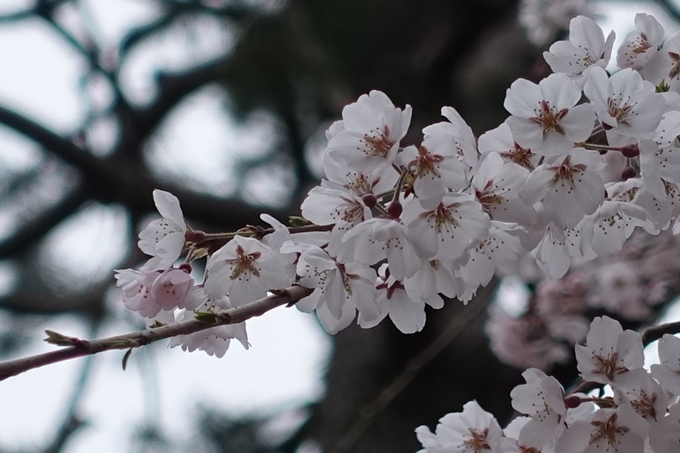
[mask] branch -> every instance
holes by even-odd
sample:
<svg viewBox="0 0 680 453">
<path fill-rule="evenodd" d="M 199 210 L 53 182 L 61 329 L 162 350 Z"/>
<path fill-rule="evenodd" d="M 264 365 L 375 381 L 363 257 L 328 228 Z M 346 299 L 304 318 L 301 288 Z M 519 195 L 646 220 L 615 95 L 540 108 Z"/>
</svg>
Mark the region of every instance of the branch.
<svg viewBox="0 0 680 453">
<path fill-rule="evenodd" d="M 48 342 L 68 345 L 63 349 L 0 363 L 0 381 L 27 371 L 50 364 L 99 353 L 105 351 L 118 349 L 123 350 L 129 350 L 161 340 L 181 335 L 187 335 L 217 326 L 238 323 L 263 314 L 272 309 L 282 305 L 291 306 L 310 294 L 312 290 L 299 286 L 293 286 L 285 289 L 272 290 L 273 295 L 227 311 L 216 316 L 215 322 L 207 323 L 195 320 L 160 327 L 111 337 L 88 341 L 70 337 L 48 331 Z"/>
</svg>

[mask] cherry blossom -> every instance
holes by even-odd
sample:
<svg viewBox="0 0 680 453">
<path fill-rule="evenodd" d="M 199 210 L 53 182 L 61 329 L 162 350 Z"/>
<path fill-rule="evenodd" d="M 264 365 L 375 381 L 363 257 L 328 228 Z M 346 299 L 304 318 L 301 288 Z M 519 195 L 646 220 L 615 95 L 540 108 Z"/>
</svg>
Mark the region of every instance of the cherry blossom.
<svg viewBox="0 0 680 453">
<path fill-rule="evenodd" d="M 655 92 L 655 87 L 649 82 L 643 80 L 639 72 L 629 69 L 622 70 L 608 77 L 604 69 L 597 67 L 592 69 L 583 91 L 591 101 L 597 116 L 606 130 L 610 143 L 620 135 L 642 139 L 651 139 L 655 134 L 656 129 L 664 112 L 665 103 L 661 95 Z"/>
<path fill-rule="evenodd" d="M 238 340 L 245 349 L 249 349 L 250 345 L 248 341 L 245 322 L 217 326 L 188 335 L 181 335 L 172 338 L 168 347 L 175 347 L 180 346 L 182 350 L 192 352 L 196 350 L 205 351 L 208 355 L 220 358 L 226 354 L 232 339 Z M 216 301 L 212 301 L 205 298 L 202 304 L 195 309 L 199 312 L 208 312 L 218 314 L 233 307 L 226 296 Z M 194 311 L 184 310 L 176 315 L 176 322 L 180 322 L 195 319 Z"/>
<path fill-rule="evenodd" d="M 623 404 L 614 409 L 600 409 L 595 412 L 590 420 L 579 420 L 569 425 L 569 427 L 559 440 L 555 448 L 555 453 L 606 453 L 610 452 L 627 453 L 640 453 L 644 451 L 644 440 L 647 430 L 646 423 L 632 408 L 629 404 Z"/>
<path fill-rule="evenodd" d="M 576 105 L 581 97 L 581 91 L 566 75 L 559 73 L 548 76 L 537 85 L 525 79 L 517 79 L 507 91 L 504 106 L 512 116 L 506 120 L 516 142 L 524 148 L 530 148 L 533 152 L 551 158 L 566 154 L 573 148 L 575 143 L 583 142 L 590 136 L 595 118 L 592 105 L 586 104 Z"/>
<path fill-rule="evenodd" d="M 285 278 L 285 261 L 275 252 L 258 240 L 237 235 L 219 250 L 211 255 L 206 266 L 207 276 L 205 284 L 205 290 L 210 299 L 217 300 L 229 294 L 232 304 L 237 307 L 266 296 L 268 289 L 287 287 L 292 283 Z"/>
<path fill-rule="evenodd" d="M 115 275 L 117 286 L 121 288 L 125 306 L 131 310 L 139 313 L 141 317 L 152 318 L 162 310 L 171 310 L 177 308 L 195 308 L 200 302 L 193 293 L 194 289 L 194 281 L 187 270 L 182 268 L 171 268 L 164 270 L 148 270 L 144 269 L 136 270 L 117 270 Z"/>
<path fill-rule="evenodd" d="M 349 166 L 354 169 L 365 171 L 371 171 L 380 166 L 391 164 L 395 157 L 399 147 L 399 143 L 406 133 L 411 119 L 411 109 L 409 105 L 403 109 L 397 108 L 385 94 L 379 91 L 372 91 L 367 95 L 362 95 L 356 102 L 345 107 L 342 112 L 343 122 L 336 124 L 328 143 L 330 157 Z"/>
<path fill-rule="evenodd" d="M 642 69 L 650 58 L 655 54 L 662 44 L 664 37 L 664 30 L 660 23 L 652 16 L 645 13 L 638 13 L 635 17 L 635 23 L 637 30 L 629 33 L 625 38 L 617 53 L 617 62 L 620 68 L 627 68 Z"/>
<path fill-rule="evenodd" d="M 544 163 L 532 172 L 519 192 L 520 197 L 526 204 L 533 204 L 539 201 L 543 202 L 542 216 L 550 219 L 555 225 L 570 228 L 576 226 L 585 215 L 592 214 L 603 202 L 605 193 L 603 181 L 597 172 L 603 165 L 596 152 L 575 148 L 570 151 L 564 156 L 550 163 Z"/>
<path fill-rule="evenodd" d="M 539 164 L 541 156 L 534 153 L 529 149 L 523 148 L 515 142 L 510 129 L 506 121 L 496 128 L 486 132 L 479 137 L 478 143 L 478 147 L 483 159 L 486 154 L 493 152 L 497 153 L 502 157 L 504 162 L 512 162 L 530 171 L 534 170 Z"/>
<path fill-rule="evenodd" d="M 552 44 L 547 52 L 542 53 L 545 59 L 555 73 L 564 73 L 581 87 L 587 78 L 588 72 L 595 67 L 606 68 L 610 58 L 615 37 L 613 30 L 605 39 L 603 31 L 593 19 L 585 16 L 578 16 L 570 20 L 569 27 L 569 41 L 559 41 Z"/>
<path fill-rule="evenodd" d="M 488 235 L 490 220 L 487 214 L 483 212 L 482 205 L 467 194 L 451 193 L 438 200 L 413 200 L 405 207 L 403 217 L 408 226 L 408 236 L 416 252 L 420 258 L 429 260 L 436 258 L 449 265 L 462 256 L 465 251 L 473 242 L 483 238 Z"/>
<path fill-rule="evenodd" d="M 633 369 L 642 367 L 644 360 L 641 336 L 634 331 L 628 330 L 624 331 L 618 322 L 606 316 L 595 318 L 592 322 L 586 340 L 586 346 L 576 345 L 576 357 L 578 365 L 578 369 L 585 380 L 602 383 L 615 383 L 621 375 Z"/>
<path fill-rule="evenodd" d="M 658 343 L 658 352 L 661 363 L 652 365 L 651 370 L 652 376 L 669 391 L 676 395 L 680 396 L 680 338 L 666 333 Z"/>
<path fill-rule="evenodd" d="M 567 412 L 567 408 L 564 402 L 564 390 L 557 380 L 553 377 L 548 376 L 540 370 L 535 368 L 529 368 L 521 375 L 526 379 L 526 384 L 515 387 L 511 392 L 512 404 L 514 409 L 521 413 L 532 417 L 522 429 L 523 437 L 525 441 L 537 446 L 542 447 L 550 444 L 552 439 L 560 435 L 564 428 L 563 422 Z"/>
<path fill-rule="evenodd" d="M 464 405 L 462 413 L 447 414 L 439 420 L 434 434 L 425 426 L 416 427 L 416 434 L 424 449 L 418 453 L 439 453 L 452 452 L 483 453 L 487 452 L 500 453 L 500 447 L 502 436 L 502 432 L 498 423 L 492 415 L 482 409 L 476 401 L 470 401 Z"/>
<path fill-rule="evenodd" d="M 475 167 L 478 160 L 478 154 L 476 140 L 471 128 L 467 124 L 459 113 L 453 107 L 443 107 L 440 112 L 448 121 L 437 123 L 423 128 L 424 142 L 428 142 L 436 137 L 437 149 L 441 149 L 447 147 L 454 150 L 459 159 L 470 167 Z"/>
<path fill-rule="evenodd" d="M 167 268 L 172 266 L 182 253 L 184 246 L 187 229 L 178 199 L 171 193 L 156 189 L 153 193 L 154 204 L 163 218 L 155 220 L 140 232 L 138 246 L 145 253 L 154 257 L 152 266 L 159 268 Z"/>
</svg>

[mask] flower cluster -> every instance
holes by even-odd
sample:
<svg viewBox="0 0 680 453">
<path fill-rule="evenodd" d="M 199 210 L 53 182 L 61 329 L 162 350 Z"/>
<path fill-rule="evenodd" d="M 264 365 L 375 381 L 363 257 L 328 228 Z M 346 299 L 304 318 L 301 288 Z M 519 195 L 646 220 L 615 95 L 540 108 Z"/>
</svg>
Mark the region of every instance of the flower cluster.
<svg viewBox="0 0 680 453">
<path fill-rule="evenodd" d="M 117 271 L 125 305 L 153 323 L 167 324 L 204 311 L 215 313 L 265 297 L 268 290 L 297 284 L 309 289 L 309 295 L 296 304 L 301 311 L 315 311 L 325 330 L 334 334 L 354 321 L 368 329 L 388 317 L 402 333 L 420 332 L 425 323 L 425 307 L 442 308 L 445 299 L 471 300 L 480 285 L 487 285 L 497 270 L 514 271 L 523 257 L 530 256 L 545 275 L 552 279 L 564 276 L 572 265 L 620 252 L 637 226 L 654 235 L 667 229 L 679 230 L 677 197 L 680 180 L 680 93 L 680 75 L 676 68 L 676 37 L 663 42 L 663 29 L 654 18 L 640 13 L 635 21 L 639 31 L 630 34 L 616 54 L 621 70 L 610 75 L 606 70 L 613 50 L 613 32 L 608 38 L 594 21 L 581 15 L 571 21 L 569 41 L 555 42 L 544 56 L 554 73 L 537 84 L 520 78 L 508 90 L 504 105 L 510 115 L 502 125 L 477 137 L 453 107 L 442 108 L 445 121 L 425 127 L 419 145 L 402 145 L 411 120 L 411 107 L 397 108 L 383 92 L 373 91 L 344 108 L 341 119 L 329 127 L 323 160 L 324 180 L 308 194 L 301 207 L 302 227 L 290 228 L 265 215 L 263 219 L 271 228 L 247 227 L 234 233 L 212 234 L 192 230 L 185 223 L 176 197 L 160 190 L 153 194 L 162 219 L 152 222 L 140 235 L 139 248 L 152 257 L 141 269 Z M 192 350 L 198 348 L 221 355 L 233 337 L 248 345 L 244 327 L 199 341 L 191 336 L 173 342 Z M 193 281 L 191 260 L 208 256 L 203 282 Z M 185 251 L 187 257 L 181 265 L 174 264 Z"/>
<path fill-rule="evenodd" d="M 618 322 L 608 317 L 597 317 L 592 322 L 584 345 L 576 345 L 576 356 L 580 375 L 584 382 L 599 386 L 609 386 L 612 396 L 592 396 L 577 392 L 567 395 L 559 382 L 538 369 L 531 368 L 522 373 L 527 383 L 516 387 L 511 391 L 512 407 L 523 416 L 516 417 L 503 431 L 493 416 L 482 409 L 476 401 L 467 402 L 462 413 L 449 414 L 440 419 L 434 434 L 425 425 L 416 429 L 417 436 L 424 448 L 420 453 L 466 452 L 515 453 L 587 453 L 608 452 L 631 453 L 677 453 L 680 439 L 680 338 L 666 333 L 660 341 L 658 347 L 661 364 L 651 366 L 651 373 L 643 368 L 644 361 L 642 337 L 634 331 L 624 330 Z"/>
</svg>

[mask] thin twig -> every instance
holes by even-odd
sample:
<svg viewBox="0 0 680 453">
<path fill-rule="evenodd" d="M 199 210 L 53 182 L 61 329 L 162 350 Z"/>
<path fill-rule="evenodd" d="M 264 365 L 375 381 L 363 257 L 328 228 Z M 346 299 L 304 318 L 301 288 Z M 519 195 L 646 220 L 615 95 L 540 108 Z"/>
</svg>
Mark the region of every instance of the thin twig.
<svg viewBox="0 0 680 453">
<path fill-rule="evenodd" d="M 216 316 L 213 322 L 209 323 L 193 320 L 184 322 L 111 337 L 88 341 L 68 337 L 52 332 L 47 333 L 52 343 L 58 338 L 71 344 L 63 349 L 0 363 L 0 381 L 32 369 L 78 357 L 86 356 L 110 350 L 137 348 L 160 340 L 182 335 L 190 334 L 217 326 L 238 323 L 263 314 L 272 309 L 282 305 L 292 305 L 311 293 L 310 289 L 299 286 L 294 286 L 285 289 L 273 290 L 273 295 L 227 311 Z"/>
</svg>

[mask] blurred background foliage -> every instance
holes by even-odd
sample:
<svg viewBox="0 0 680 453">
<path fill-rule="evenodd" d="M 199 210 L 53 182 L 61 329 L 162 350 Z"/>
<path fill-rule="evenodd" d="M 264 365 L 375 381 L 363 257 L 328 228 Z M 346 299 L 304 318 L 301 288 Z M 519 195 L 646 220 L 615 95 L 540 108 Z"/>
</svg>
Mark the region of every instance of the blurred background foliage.
<svg viewBox="0 0 680 453">
<path fill-rule="evenodd" d="M 111 269 L 136 266 L 145 259 L 135 247 L 138 230 L 155 212 L 150 193 L 155 187 L 170 191 L 179 197 L 189 224 L 210 231 L 226 231 L 257 223 L 263 210 L 282 220 L 299 213 L 299 203 L 318 178 L 318 154 L 327 125 L 340 118 L 342 107 L 373 88 L 386 92 L 397 106 L 412 105 L 414 114 L 408 143 L 417 143 L 423 126 L 438 121 L 441 106 L 455 106 L 477 134 L 498 125 L 507 116 L 502 106 L 506 88 L 518 77 L 538 80 L 547 74 L 539 48 L 529 43 L 517 22 L 517 0 L 287 0 L 140 0 L 146 19 L 134 22 L 121 36 L 112 36 L 94 25 L 82 0 L 38 0 L 0 16 L 0 29 L 26 21 L 38 21 L 79 60 L 82 107 L 76 124 L 53 124 L 10 105 L 0 104 L 0 124 L 5 152 L 16 145 L 31 150 L 30 157 L 20 161 L 9 152 L 0 153 L 0 285 L 0 354 L 17 354 L 33 340 L 52 315 L 77 313 L 95 336 L 101 323 L 115 315 L 107 302 L 113 282 Z M 275 429 L 276 417 L 236 419 L 206 407 L 195 422 L 203 432 L 190 449 L 195 452 L 377 452 L 414 452 L 420 447 L 412 431 L 421 424 L 434 426 L 438 418 L 473 398 L 501 419 L 510 417 L 509 390 L 521 381 L 519 371 L 501 365 L 490 352 L 484 334 L 484 309 L 493 291 L 493 283 L 466 308 L 452 302 L 429 320 L 423 332 L 406 337 L 387 322 L 367 331 L 352 327 L 333 337 L 333 352 L 326 371 L 327 392 L 320 401 L 279 416 L 289 420 L 288 427 Z M 237 144 L 193 173 L 170 161 L 162 146 L 176 139 L 165 134 L 180 109 L 196 98 L 213 100 L 224 114 L 206 121 L 238 123 Z M 119 239 L 96 254 L 61 240 L 64 231 L 73 232 L 84 216 L 110 216 L 109 228 L 95 233 Z M 53 442 L 34 451 L 60 452 L 84 422 L 79 417 L 76 390 L 71 410 Z M 183 447 L 169 445 L 156 426 L 140 428 L 133 443 L 136 451 L 183 451 Z M 661 4 L 674 15 L 673 4 Z"/>
</svg>

